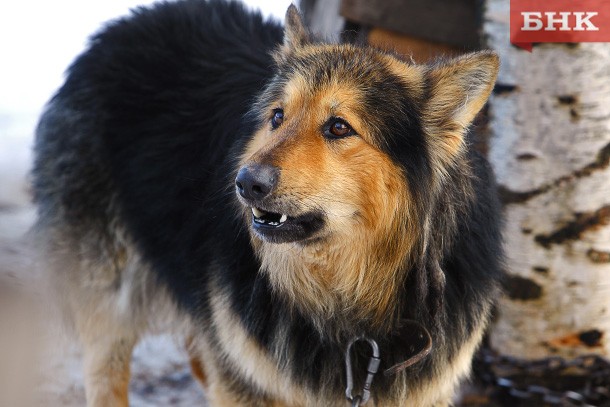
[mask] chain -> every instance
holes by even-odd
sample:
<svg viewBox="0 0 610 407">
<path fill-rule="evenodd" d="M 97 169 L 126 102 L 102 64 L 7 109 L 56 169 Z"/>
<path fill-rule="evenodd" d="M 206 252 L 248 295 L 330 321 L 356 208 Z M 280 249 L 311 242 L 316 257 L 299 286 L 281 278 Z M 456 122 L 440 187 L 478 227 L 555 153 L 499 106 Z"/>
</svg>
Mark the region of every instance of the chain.
<svg viewBox="0 0 610 407">
<path fill-rule="evenodd" d="M 535 360 L 527 360 L 498 354 L 485 347 L 476 355 L 473 365 L 475 377 L 485 385 L 491 392 L 492 398 L 503 405 L 518 406 L 569 406 L 610 407 L 610 361 L 598 355 L 587 355 L 568 360 L 560 357 L 552 357 Z"/>
</svg>

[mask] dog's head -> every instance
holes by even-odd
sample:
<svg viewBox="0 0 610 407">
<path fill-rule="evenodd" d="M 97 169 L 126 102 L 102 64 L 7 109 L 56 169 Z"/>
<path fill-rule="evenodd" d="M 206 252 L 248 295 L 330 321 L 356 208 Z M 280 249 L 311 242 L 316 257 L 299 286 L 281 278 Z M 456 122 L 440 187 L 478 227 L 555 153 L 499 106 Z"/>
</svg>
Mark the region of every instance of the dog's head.
<svg viewBox="0 0 610 407">
<path fill-rule="evenodd" d="M 319 43 L 312 41 L 296 9 L 293 5 L 287 13 L 284 43 L 276 53 L 276 74 L 255 105 L 259 127 L 246 147 L 235 181 L 237 196 L 245 208 L 255 244 L 271 252 L 274 246 L 294 245 L 315 253 L 347 252 L 385 259 L 394 267 L 408 256 L 422 236 L 422 221 L 433 190 L 442 189 L 447 170 L 458 163 L 465 146 L 463 135 L 491 92 L 498 68 L 498 57 L 490 52 L 481 52 L 431 66 L 417 65 L 392 54 L 367 47 Z M 324 261 L 341 261 L 338 255 Z"/>
<path fill-rule="evenodd" d="M 448 166 L 454 163 L 462 148 L 464 132 L 489 95 L 494 81 L 498 64 L 497 56 L 489 52 L 474 54 L 433 67 L 414 65 L 387 53 L 349 45 L 313 44 L 295 8 L 291 7 L 287 13 L 285 42 L 276 56 L 277 74 L 255 106 L 261 126 L 247 146 L 236 180 L 237 193 L 241 202 L 251 210 L 251 227 L 257 237 L 269 243 L 301 242 L 305 244 L 332 238 L 348 240 L 361 230 L 396 228 L 396 223 L 418 223 L 410 220 L 423 188 L 433 188 Z"/>
</svg>

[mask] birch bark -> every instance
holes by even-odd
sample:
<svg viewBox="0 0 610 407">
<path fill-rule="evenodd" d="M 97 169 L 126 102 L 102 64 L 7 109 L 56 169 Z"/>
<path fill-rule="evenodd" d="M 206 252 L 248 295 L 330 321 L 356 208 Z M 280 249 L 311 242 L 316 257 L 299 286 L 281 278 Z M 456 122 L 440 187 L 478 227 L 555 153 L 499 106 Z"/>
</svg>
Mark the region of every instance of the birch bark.
<svg viewBox="0 0 610 407">
<path fill-rule="evenodd" d="M 499 316 L 491 334 L 492 346 L 501 352 L 527 358 L 545 357 L 554 354 L 567 357 L 594 352 L 607 355 L 610 350 L 610 129 L 610 43 L 578 44 L 547 44 L 538 46 L 530 53 L 511 46 L 509 40 L 509 2 L 505 0 L 487 0 L 484 28 L 489 47 L 497 51 L 502 59 L 497 88 L 489 102 L 491 135 L 489 158 L 495 170 L 505 210 L 505 241 L 508 278 L 505 295 L 499 303 Z"/>
</svg>

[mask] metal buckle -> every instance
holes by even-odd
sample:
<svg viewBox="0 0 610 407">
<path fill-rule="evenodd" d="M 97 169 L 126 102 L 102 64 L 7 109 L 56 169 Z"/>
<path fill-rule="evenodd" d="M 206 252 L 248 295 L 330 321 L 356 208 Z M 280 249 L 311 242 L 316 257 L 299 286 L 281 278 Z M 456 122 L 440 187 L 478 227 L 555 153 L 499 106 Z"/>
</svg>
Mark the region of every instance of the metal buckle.
<svg viewBox="0 0 610 407">
<path fill-rule="evenodd" d="M 363 405 L 367 403 L 370 397 L 370 392 L 371 386 L 374 376 L 377 372 L 380 364 L 380 359 L 379 348 L 376 342 L 372 339 L 361 336 L 353 339 L 348 344 L 345 357 L 346 365 L 346 374 L 347 378 L 346 397 L 349 402 L 352 403 L 352 407 L 355 407 Z M 351 358 L 351 349 L 356 341 L 364 341 L 368 342 L 372 349 L 372 356 L 370 357 L 367 369 L 367 375 L 363 386 L 361 395 L 353 395 L 353 376 Z"/>
</svg>

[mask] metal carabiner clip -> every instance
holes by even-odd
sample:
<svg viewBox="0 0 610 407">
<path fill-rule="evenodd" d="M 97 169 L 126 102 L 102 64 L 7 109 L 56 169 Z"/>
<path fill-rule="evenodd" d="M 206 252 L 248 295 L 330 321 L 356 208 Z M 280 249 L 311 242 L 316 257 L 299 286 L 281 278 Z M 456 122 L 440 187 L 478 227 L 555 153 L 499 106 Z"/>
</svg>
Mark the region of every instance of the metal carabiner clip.
<svg viewBox="0 0 610 407">
<path fill-rule="evenodd" d="M 374 376 L 377 372 L 380 364 L 380 355 L 379 348 L 376 342 L 372 339 L 361 336 L 353 339 L 348 344 L 345 356 L 346 366 L 346 375 L 347 379 L 346 396 L 347 400 L 355 407 L 363 405 L 367 403 L 370 397 L 370 392 L 371 386 Z M 372 356 L 370 357 L 367 369 L 367 375 L 363 387 L 361 395 L 353 395 L 353 376 L 351 358 L 351 349 L 356 341 L 367 341 L 372 349 Z"/>
</svg>

